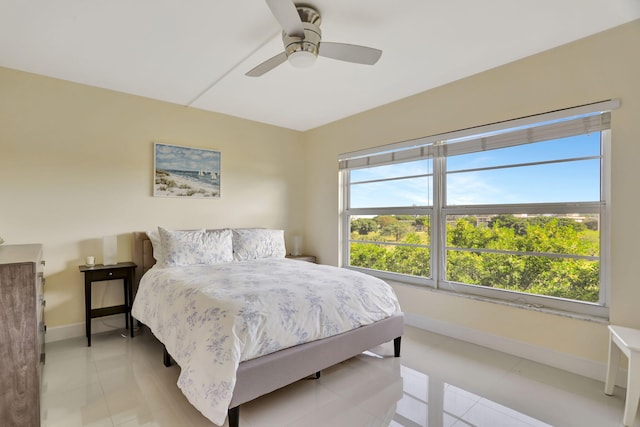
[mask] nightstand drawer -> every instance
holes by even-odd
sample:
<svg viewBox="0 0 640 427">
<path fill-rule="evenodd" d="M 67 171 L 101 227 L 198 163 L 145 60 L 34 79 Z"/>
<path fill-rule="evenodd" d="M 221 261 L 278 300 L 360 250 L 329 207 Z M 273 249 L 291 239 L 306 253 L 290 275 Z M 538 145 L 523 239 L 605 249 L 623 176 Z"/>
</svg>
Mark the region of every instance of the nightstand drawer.
<svg viewBox="0 0 640 427">
<path fill-rule="evenodd" d="M 127 278 L 128 271 L 121 269 L 115 269 L 111 270 L 105 270 L 85 271 L 85 274 L 89 276 L 91 281 L 115 280 L 119 279 L 123 279 Z"/>
</svg>

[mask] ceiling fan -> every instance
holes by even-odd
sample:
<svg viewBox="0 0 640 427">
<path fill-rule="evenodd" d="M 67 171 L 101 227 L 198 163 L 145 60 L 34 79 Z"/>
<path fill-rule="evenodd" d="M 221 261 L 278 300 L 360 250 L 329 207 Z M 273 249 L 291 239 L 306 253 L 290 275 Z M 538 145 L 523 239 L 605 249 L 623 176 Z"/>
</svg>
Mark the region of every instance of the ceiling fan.
<svg viewBox="0 0 640 427">
<path fill-rule="evenodd" d="M 321 41 L 321 33 L 320 28 L 321 18 L 319 12 L 310 6 L 294 4 L 291 0 L 266 0 L 273 14 L 283 29 L 282 37 L 285 49 L 284 51 L 263 62 L 246 73 L 246 76 L 257 77 L 262 75 L 288 60 L 294 67 L 308 67 L 314 64 L 318 55 L 343 61 L 369 65 L 375 64 L 382 54 L 381 50 L 363 46 L 343 43 L 327 42 Z"/>
</svg>

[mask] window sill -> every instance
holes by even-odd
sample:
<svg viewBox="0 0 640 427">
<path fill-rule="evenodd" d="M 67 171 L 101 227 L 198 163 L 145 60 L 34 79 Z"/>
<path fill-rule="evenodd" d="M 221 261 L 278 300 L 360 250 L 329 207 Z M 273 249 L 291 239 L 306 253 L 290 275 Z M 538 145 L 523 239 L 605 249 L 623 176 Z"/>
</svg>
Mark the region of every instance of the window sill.
<svg viewBox="0 0 640 427">
<path fill-rule="evenodd" d="M 605 325 L 609 324 L 608 318 L 556 309 L 535 304 L 523 303 L 515 301 L 511 301 L 464 293 L 462 293 L 425 286 L 402 282 L 395 280 L 384 279 L 389 285 L 417 288 L 430 292 L 469 299 L 482 302 L 497 304 L 509 307 L 522 309 L 584 321 L 592 322 Z"/>
</svg>

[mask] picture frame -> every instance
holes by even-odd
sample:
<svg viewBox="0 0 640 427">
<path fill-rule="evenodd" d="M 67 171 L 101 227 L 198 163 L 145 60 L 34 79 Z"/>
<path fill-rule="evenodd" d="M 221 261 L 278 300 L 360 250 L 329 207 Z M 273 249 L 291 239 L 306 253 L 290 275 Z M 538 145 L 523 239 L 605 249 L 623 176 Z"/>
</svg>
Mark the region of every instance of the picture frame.
<svg viewBox="0 0 640 427">
<path fill-rule="evenodd" d="M 216 199 L 220 197 L 220 175 L 221 153 L 215 150 L 182 146 L 154 142 L 154 164 L 153 197 L 171 197 L 195 199 L 202 198 Z"/>
</svg>

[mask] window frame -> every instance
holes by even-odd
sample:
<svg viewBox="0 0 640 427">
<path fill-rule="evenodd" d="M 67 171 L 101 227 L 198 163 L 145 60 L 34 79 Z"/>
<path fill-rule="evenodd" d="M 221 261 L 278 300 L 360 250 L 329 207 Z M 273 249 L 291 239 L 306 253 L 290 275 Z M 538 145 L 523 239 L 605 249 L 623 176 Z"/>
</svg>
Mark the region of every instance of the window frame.
<svg viewBox="0 0 640 427">
<path fill-rule="evenodd" d="M 339 266 L 370 274 L 392 282 L 418 285 L 468 296 L 501 301 L 511 304 L 541 310 L 548 309 L 603 318 L 608 318 L 610 269 L 610 171 L 611 129 L 608 120 L 600 131 L 600 200 L 592 202 L 529 203 L 513 204 L 469 205 L 445 205 L 446 183 L 446 159 L 451 148 L 455 154 L 482 151 L 482 147 L 474 149 L 473 144 L 484 135 L 504 132 L 508 138 L 510 131 L 521 126 L 542 128 L 547 122 L 557 120 L 571 122 L 584 115 L 609 118 L 608 112 L 621 106 L 619 100 L 611 100 L 586 105 L 433 136 L 340 155 L 339 160 L 340 212 Z M 597 303 L 520 292 L 490 287 L 447 281 L 445 277 L 446 252 L 450 249 L 446 244 L 446 215 L 511 214 L 522 214 L 597 213 L 600 219 L 599 299 Z M 393 214 L 430 215 L 430 278 L 419 277 L 359 267 L 350 266 L 350 217 L 356 215 L 388 215 Z M 377 207 L 355 208 L 350 207 L 350 170 L 411 161 L 430 157 L 433 165 L 432 206 Z M 496 148 L 500 148 L 522 144 L 502 142 L 499 135 Z M 454 146 L 459 142 L 445 143 L 456 139 L 462 140 L 464 145 Z M 589 132 L 579 132 L 572 135 L 581 135 Z M 561 135 L 549 139 L 560 139 Z M 550 128 L 558 128 L 552 123 Z"/>
</svg>

